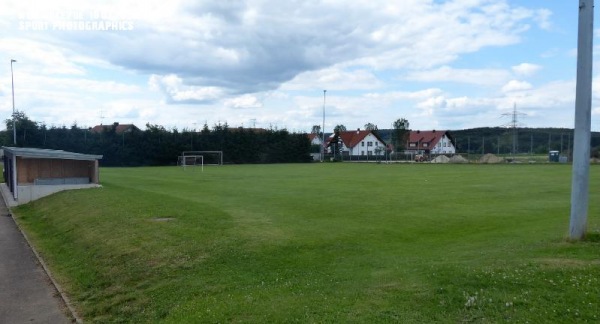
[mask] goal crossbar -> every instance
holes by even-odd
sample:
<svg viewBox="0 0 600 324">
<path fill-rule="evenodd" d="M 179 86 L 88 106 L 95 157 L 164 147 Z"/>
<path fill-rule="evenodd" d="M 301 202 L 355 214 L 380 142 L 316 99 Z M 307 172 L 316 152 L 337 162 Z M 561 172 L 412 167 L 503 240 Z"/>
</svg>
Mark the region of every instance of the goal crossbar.
<svg viewBox="0 0 600 324">
<path fill-rule="evenodd" d="M 188 156 L 203 156 L 206 165 L 223 165 L 223 151 L 183 151 L 182 154 L 183 157 Z M 208 163 L 213 161 L 213 160 L 217 163 Z M 211 160 L 211 157 L 215 157 L 213 158 Z"/>
</svg>

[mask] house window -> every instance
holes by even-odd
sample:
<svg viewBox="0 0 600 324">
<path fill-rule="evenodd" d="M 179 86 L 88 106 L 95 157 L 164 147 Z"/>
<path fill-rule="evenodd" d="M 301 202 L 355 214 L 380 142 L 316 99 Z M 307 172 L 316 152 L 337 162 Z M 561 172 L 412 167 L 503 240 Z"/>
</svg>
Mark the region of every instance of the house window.
<svg viewBox="0 0 600 324">
<path fill-rule="evenodd" d="M 409 146 L 412 147 L 416 147 L 416 143 L 410 143 Z"/>
<path fill-rule="evenodd" d="M 368 156 L 372 156 L 372 151 L 369 151 L 367 152 Z"/>
<path fill-rule="evenodd" d="M 364 156 L 365 154 L 364 153 L 366 152 L 362 151 L 361 150 L 361 155 Z"/>
<path fill-rule="evenodd" d="M 361 146 L 364 147 L 364 142 L 361 142 Z"/>
<path fill-rule="evenodd" d="M 378 143 L 380 142 L 375 142 L 375 146 L 378 146 Z"/>
<path fill-rule="evenodd" d="M 445 148 L 447 145 L 447 143 L 445 141 L 443 145 Z"/>
<path fill-rule="evenodd" d="M 373 144 L 370 140 L 368 143 L 367 141 L 367 145 L 368 147 L 373 146 Z"/>
<path fill-rule="evenodd" d="M 428 143 L 423 143 L 423 147 L 428 147 Z"/>
</svg>

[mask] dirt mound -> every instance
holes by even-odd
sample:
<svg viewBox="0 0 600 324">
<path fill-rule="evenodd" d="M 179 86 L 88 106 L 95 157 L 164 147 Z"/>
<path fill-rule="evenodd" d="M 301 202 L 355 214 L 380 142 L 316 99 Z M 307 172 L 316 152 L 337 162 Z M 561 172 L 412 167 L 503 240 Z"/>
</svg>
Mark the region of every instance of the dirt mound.
<svg viewBox="0 0 600 324">
<path fill-rule="evenodd" d="M 430 162 L 433 163 L 449 163 L 450 160 L 451 159 L 444 155 L 439 155 L 441 156 L 438 156 Z"/>
<path fill-rule="evenodd" d="M 479 161 L 481 163 L 491 163 L 489 164 L 496 163 L 500 163 L 504 162 L 504 159 L 493 154 L 489 153 L 481 157 Z"/>
<path fill-rule="evenodd" d="M 460 155 L 454 155 L 449 159 L 449 163 L 468 163 L 468 160 Z"/>
</svg>

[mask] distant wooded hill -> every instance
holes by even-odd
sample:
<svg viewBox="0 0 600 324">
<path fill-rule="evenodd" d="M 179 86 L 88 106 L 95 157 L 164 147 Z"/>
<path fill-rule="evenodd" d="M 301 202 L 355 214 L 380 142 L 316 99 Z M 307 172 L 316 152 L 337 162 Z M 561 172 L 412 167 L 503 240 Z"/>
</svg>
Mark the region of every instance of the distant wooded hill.
<svg viewBox="0 0 600 324">
<path fill-rule="evenodd" d="M 573 147 L 573 129 L 561 128 L 517 128 L 517 129 L 497 127 L 491 128 L 486 127 L 461 130 L 451 130 L 450 132 L 456 142 L 457 148 L 457 152 L 464 153 L 482 153 L 505 154 L 512 153 L 513 146 L 514 130 L 517 134 L 515 144 L 517 154 L 546 154 L 551 150 L 561 151 L 561 155 L 569 155 Z M 591 141 L 591 146 L 596 153 L 600 147 L 600 132 L 592 132 Z"/>
<path fill-rule="evenodd" d="M 512 153 L 513 147 L 513 135 L 514 129 L 510 128 L 496 127 L 485 127 L 460 130 L 449 130 L 450 133 L 454 140 L 457 147 L 457 153 L 464 153 L 483 154 L 487 153 L 500 154 L 508 154 Z M 551 150 L 561 151 L 561 155 L 569 155 L 573 145 L 573 129 L 561 128 L 517 128 L 515 146 L 517 154 L 546 154 Z M 600 145 L 600 132 L 592 132 L 591 144 L 593 155 L 599 155 Z M 390 143 L 392 130 L 390 129 L 377 130 L 378 134 L 386 143 Z"/>
</svg>

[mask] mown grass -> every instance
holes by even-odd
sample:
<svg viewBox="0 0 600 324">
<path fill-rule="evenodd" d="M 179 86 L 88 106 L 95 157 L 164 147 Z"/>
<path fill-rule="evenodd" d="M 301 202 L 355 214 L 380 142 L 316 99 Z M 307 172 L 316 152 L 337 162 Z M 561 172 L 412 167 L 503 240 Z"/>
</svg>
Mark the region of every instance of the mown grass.
<svg viewBox="0 0 600 324">
<path fill-rule="evenodd" d="M 102 189 L 64 192 L 15 209 L 16 214 L 87 322 L 433 322 L 503 322 L 568 322 L 576 320 L 592 322 L 600 321 L 600 207 L 598 203 L 600 168 L 591 166 L 590 240 L 573 244 L 566 240 L 569 218 L 571 168 L 566 165 L 435 165 L 413 164 L 394 165 L 337 163 L 331 164 L 230 166 L 207 168 L 204 173 L 172 167 L 101 169 Z"/>
</svg>

